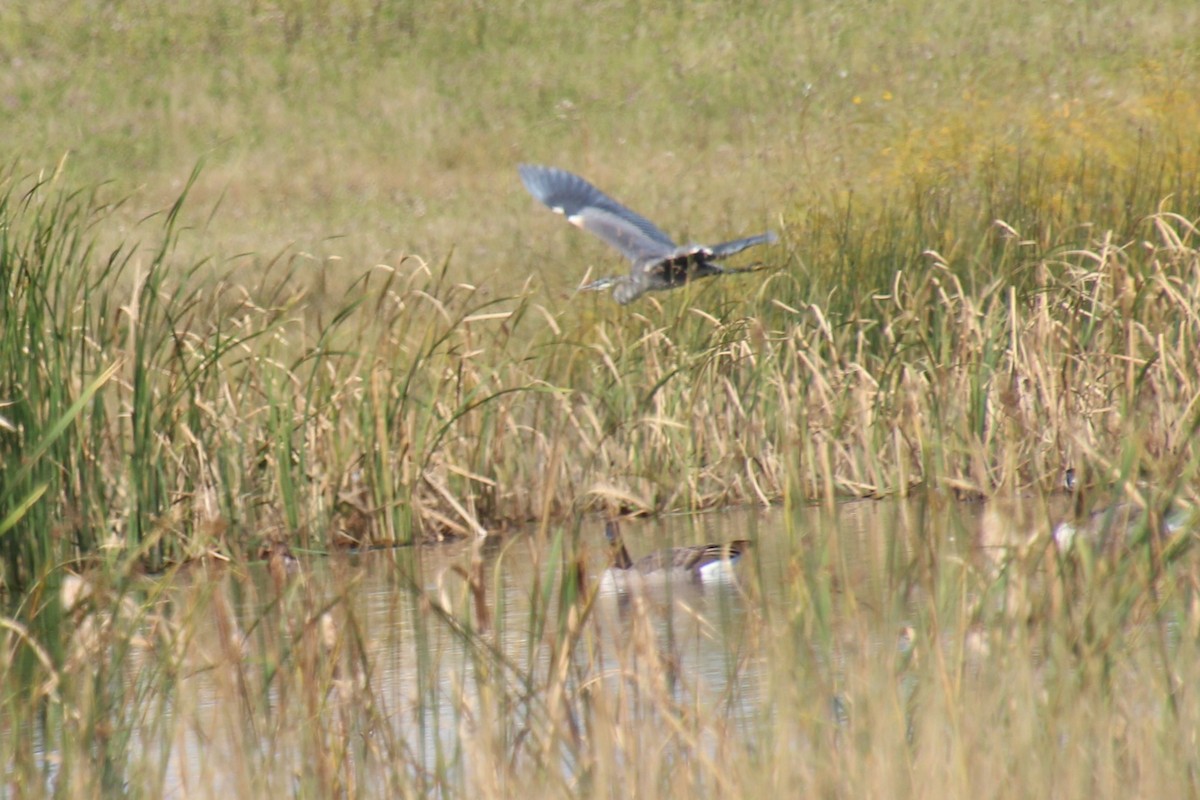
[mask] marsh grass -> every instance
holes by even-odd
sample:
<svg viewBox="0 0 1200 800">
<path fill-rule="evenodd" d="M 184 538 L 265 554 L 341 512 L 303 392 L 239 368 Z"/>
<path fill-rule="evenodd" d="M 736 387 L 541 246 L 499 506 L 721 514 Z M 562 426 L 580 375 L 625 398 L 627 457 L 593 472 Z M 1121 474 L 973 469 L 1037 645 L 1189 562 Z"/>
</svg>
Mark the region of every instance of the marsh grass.
<svg viewBox="0 0 1200 800">
<path fill-rule="evenodd" d="M 10 177 L 4 206 L 6 410 L 4 512 L 6 585 L 33 583 L 50 564 L 135 553 L 151 570 L 208 553 L 245 554 L 278 537 L 315 550 L 458 536 L 600 508 L 642 512 L 898 494 L 945 487 L 972 497 L 1054 487 L 1067 467 L 1081 468 L 1146 508 L 1195 499 L 1196 289 L 1200 282 L 1194 222 L 1162 210 L 1142 218 L 1135 239 L 1092 225 L 1082 241 L 1029 238 L 1002 218 L 974 228 L 975 246 L 915 254 L 917 231 L 846 217 L 875 243 L 861 251 L 861 275 L 888 274 L 888 282 L 849 301 L 850 278 L 770 272 L 699 284 L 623 313 L 592 298 L 576 298 L 580 313 L 551 310 L 529 294 L 495 298 L 413 257 L 367 271 L 330 315 L 306 307 L 304 288 L 289 288 L 292 263 L 266 262 L 257 285 L 207 277 L 174 259 L 185 195 L 146 226 L 150 246 L 132 242 L 104 255 L 88 233 L 103 224 L 106 207 L 54 180 L 24 185 Z"/>
<path fill-rule="evenodd" d="M 13 67 L 0 78 L 0 133 L 18 149 L 0 184 L 0 589 L 0 710 L 5 781 L 30 795 L 203 794 L 578 796 L 967 795 L 986 787 L 1017 796 L 1196 796 L 1197 584 L 1190 535 L 1158 537 L 1163 516 L 1197 505 L 1200 164 L 1193 5 L 1169 3 L 1155 15 L 1064 3 L 1035 14 L 1012 2 L 969 10 L 894 2 L 882 27 L 877 4 L 625 7 L 529 3 L 502 13 L 477 5 L 295 3 L 250 7 L 213 1 L 201 10 L 60 4 L 0 10 L 0 49 Z M 605 255 L 521 195 L 512 165 L 546 160 L 578 170 L 684 239 L 778 227 L 763 271 L 650 296 L 628 309 L 566 288 Z M 651 514 L 739 505 L 781 506 L 788 512 L 758 539 L 743 594 L 674 612 L 638 602 L 612 616 L 592 592 L 597 564 L 580 523 L 591 512 Z M 1050 534 L 1057 517 L 1083 522 L 1112 502 L 1130 510 L 1130 529 L 1065 546 Z M 537 525 L 436 568 L 434 548 L 370 549 L 480 535 Z M 843 536 L 850 497 L 911 498 L 867 533 Z M 685 668 L 702 638 L 726 647 L 723 680 Z M 290 578 L 286 547 L 329 562 Z M 386 601 L 362 590 L 372 557 Z M 1081 477 L 1070 499 L 1055 495 L 1068 466 Z M 951 501 L 987 498 L 981 522 Z M 93 121 L 81 139 L 59 108 Z M 399 663 L 400 689 L 380 676 Z"/>
</svg>

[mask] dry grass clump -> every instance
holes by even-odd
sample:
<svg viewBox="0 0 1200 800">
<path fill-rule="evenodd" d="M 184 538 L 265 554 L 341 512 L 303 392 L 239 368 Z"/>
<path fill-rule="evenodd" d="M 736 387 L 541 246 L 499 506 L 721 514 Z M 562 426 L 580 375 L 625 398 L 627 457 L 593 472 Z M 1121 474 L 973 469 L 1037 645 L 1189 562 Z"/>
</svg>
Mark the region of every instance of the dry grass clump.
<svg viewBox="0 0 1200 800">
<path fill-rule="evenodd" d="M 263 263 L 257 287 L 229 278 L 211 282 L 171 266 L 180 201 L 166 214 L 159 244 L 98 254 L 80 229 L 83 220 L 103 219 L 103 207 L 47 183 L 20 194 L 10 180 L 5 212 L 5 431 L 0 432 L 13 477 L 4 486 L 6 584 L 28 583 L 53 561 L 136 556 L 152 569 L 210 553 L 253 553 L 262 537 L 319 549 L 482 534 L 485 530 L 607 506 L 644 512 L 908 493 L 917 487 L 946 487 L 975 496 L 1053 487 L 1071 465 L 1136 495 L 1143 480 L 1166 499 L 1195 500 L 1196 316 L 1200 267 L 1194 222 L 1166 211 L 1146 218 L 1133 240 L 1100 231 L 1078 246 L 1041 248 L 1001 219 L 986 228 L 989 249 L 952 259 L 932 250 L 890 276 L 887 286 L 848 302 L 836 279 L 785 273 L 702 283 L 624 312 L 589 297 L 573 301 L 578 313 L 554 312 L 527 295 L 494 298 L 411 257 L 366 272 L 332 312 L 310 310 L 288 279 L 297 261 Z M 913 231 L 899 231 L 886 249 L 877 241 L 875 269 L 905 248 Z M 835 290 L 812 296 L 821 281 Z"/>
</svg>

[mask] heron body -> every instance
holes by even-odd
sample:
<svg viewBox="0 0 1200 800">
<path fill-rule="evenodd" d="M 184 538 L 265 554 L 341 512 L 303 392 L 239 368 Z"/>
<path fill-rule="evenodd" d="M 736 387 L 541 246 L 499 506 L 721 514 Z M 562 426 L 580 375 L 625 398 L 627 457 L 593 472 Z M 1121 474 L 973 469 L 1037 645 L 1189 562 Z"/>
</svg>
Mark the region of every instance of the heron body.
<svg viewBox="0 0 1200 800">
<path fill-rule="evenodd" d="M 560 169 L 526 164 L 518 166 L 522 182 L 533 196 L 552 210 L 565 216 L 569 222 L 590 232 L 618 250 L 632 262 L 630 274 L 604 277 L 579 288 L 590 290 L 613 289 L 613 298 L 622 305 L 630 303 L 648 291 L 672 289 L 698 278 L 754 270 L 721 267 L 717 262 L 751 247 L 775 242 L 777 238 L 772 231 L 711 246 L 695 245 L 679 246 L 649 220 L 617 202 L 577 175 Z"/>
<path fill-rule="evenodd" d="M 678 582 L 705 585 L 732 583 L 736 580 L 734 567 L 750 544 L 749 540 L 738 540 L 723 544 L 710 544 L 675 548 L 650 554 L 635 561 L 630 557 L 621 538 L 619 528 L 615 521 L 608 521 L 604 527 L 611 551 L 612 565 L 601 577 L 600 590 L 605 593 L 626 592 L 638 587 Z"/>
</svg>

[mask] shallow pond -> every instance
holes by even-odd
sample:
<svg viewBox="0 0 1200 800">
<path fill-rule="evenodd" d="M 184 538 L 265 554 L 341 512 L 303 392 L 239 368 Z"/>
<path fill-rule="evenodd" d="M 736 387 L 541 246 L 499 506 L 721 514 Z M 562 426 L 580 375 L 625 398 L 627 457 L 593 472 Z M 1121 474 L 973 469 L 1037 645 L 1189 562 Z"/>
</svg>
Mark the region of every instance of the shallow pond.
<svg viewBox="0 0 1200 800">
<path fill-rule="evenodd" d="M 122 786 L 174 796 L 259 796 L 266 793 L 425 794 L 596 793 L 598 783 L 658 795 L 777 789 L 784 784 L 871 791 L 899 781 L 908 788 L 931 753 L 957 753 L 964 767 L 941 787 L 968 786 L 1018 754 L 1046 753 L 1097 737 L 1111 744 L 1111 719 L 1119 719 L 1140 746 L 1162 735 L 1167 695 L 1144 677 L 1162 663 L 1144 613 L 1099 618 L 1107 640 L 1088 633 L 1068 593 L 1095 589 L 1087 570 L 1109 569 L 1119 579 L 1118 561 L 1064 554 L 1049 534 L 1062 502 L 1016 505 L 857 501 L 832 509 L 744 510 L 622 522 L 624 541 L 634 558 L 663 548 L 750 539 L 733 585 L 705 586 L 684 581 L 634 594 L 602 594 L 593 590 L 609 559 L 601 520 L 487 542 L 300 558 L 293 575 L 261 563 L 190 570 L 115 597 L 96 588 L 93 612 L 67 647 L 75 670 L 97 669 L 95 680 L 64 685 L 65 731 L 34 725 L 35 757 L 50 785 L 61 779 L 57 763 L 71 763 L 69 732 L 110 737 L 87 745 L 90 763 L 106 763 Z M 1065 681 L 1078 700 L 1097 690 L 1105 722 L 1093 730 L 1051 693 Z M 1014 753 L 983 758 L 996 725 L 1015 734 Z M 1166 658 L 1173 662 L 1195 620 L 1175 616 Z M 1114 610 L 1143 602 L 1135 585 L 1110 599 Z M 1095 668 L 1107 673 L 1095 685 L 1078 679 Z M 1028 734 L 1027 727 L 1047 724 L 1057 733 Z"/>
</svg>

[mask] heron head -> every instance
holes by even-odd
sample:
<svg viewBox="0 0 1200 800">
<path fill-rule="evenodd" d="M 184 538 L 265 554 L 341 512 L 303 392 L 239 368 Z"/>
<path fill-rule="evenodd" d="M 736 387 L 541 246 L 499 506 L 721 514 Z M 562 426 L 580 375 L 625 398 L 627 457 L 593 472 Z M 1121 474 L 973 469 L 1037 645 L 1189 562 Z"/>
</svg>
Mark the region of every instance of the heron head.
<svg viewBox="0 0 1200 800">
<path fill-rule="evenodd" d="M 578 287 L 578 291 L 600 291 L 611 287 L 619 282 L 623 276 L 607 276 Z"/>
</svg>

